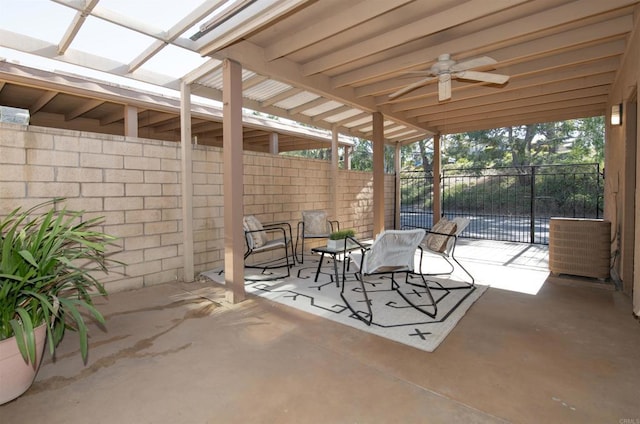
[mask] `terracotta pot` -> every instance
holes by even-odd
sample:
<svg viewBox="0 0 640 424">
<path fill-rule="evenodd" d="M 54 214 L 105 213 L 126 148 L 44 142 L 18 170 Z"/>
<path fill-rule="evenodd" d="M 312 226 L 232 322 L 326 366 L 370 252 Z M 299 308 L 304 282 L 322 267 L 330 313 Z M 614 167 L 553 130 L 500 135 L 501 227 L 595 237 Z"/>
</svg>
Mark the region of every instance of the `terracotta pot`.
<svg viewBox="0 0 640 424">
<path fill-rule="evenodd" d="M 36 341 L 36 360 L 34 364 L 25 362 L 20 353 L 14 337 L 0 341 L 0 405 L 10 401 L 18 397 L 30 388 L 34 380 L 42 359 L 45 344 L 46 330 L 46 326 L 43 324 L 34 330 Z"/>
</svg>

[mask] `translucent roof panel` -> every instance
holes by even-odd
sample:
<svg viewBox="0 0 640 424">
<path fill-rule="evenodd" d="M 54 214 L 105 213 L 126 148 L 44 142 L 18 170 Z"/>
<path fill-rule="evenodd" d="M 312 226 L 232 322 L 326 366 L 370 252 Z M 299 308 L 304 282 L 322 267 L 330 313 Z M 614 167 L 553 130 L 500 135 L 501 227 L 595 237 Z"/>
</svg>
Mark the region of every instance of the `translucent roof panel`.
<svg viewBox="0 0 640 424">
<path fill-rule="evenodd" d="M 58 5 L 48 0 L 30 0 L 26 1 L 0 0 L 0 28 L 18 33 L 27 34 L 31 37 L 47 41 L 51 43 L 58 43 L 65 33 L 72 20 L 76 12 L 69 8 Z"/>
<path fill-rule="evenodd" d="M 185 17 L 194 9 L 203 3 L 204 0 L 155 0 L 151 1 L 147 0 L 101 0 L 99 4 L 101 8 L 108 9 L 121 15 L 132 19 L 163 30 L 167 30 L 175 25 L 176 22 Z M 166 13 L 169 9 L 172 13 Z"/>
<path fill-rule="evenodd" d="M 181 78 L 186 74 L 206 62 L 210 58 L 204 58 L 196 53 L 172 45 L 168 45 L 141 66 L 141 69 L 157 72 L 177 78 Z"/>
<path fill-rule="evenodd" d="M 228 58 L 242 64 L 243 97 L 251 107 L 268 114 L 278 114 L 306 122 L 314 121 L 325 130 L 349 121 L 350 115 L 359 120 L 363 110 L 370 110 L 375 103 L 367 100 L 364 108 L 358 108 L 359 99 L 350 98 L 346 101 L 340 96 L 351 89 L 324 92 L 334 83 L 323 76 L 316 77 L 312 65 L 308 66 L 286 57 L 289 51 L 306 50 L 303 45 L 309 39 L 314 46 L 314 35 L 301 37 L 302 44 L 297 42 L 297 31 L 308 26 L 314 14 L 293 25 L 294 31 L 286 25 L 279 29 L 280 23 L 296 16 L 297 12 L 315 5 L 322 10 L 327 2 L 300 0 L 0 0 L 0 57 L 28 66 L 77 75 L 143 90 L 175 96 L 179 94 L 181 78 L 194 84 L 194 95 L 207 96 L 212 103 L 222 99 L 222 59 Z M 264 67 L 261 62 L 282 58 L 282 65 Z M 261 52 L 262 42 L 274 50 Z M 252 47 L 243 53 L 244 44 Z M 320 39 L 328 37 L 323 30 Z M 359 127 L 350 135 L 357 135 Z M 286 74 L 278 75 L 284 69 Z"/>
<path fill-rule="evenodd" d="M 120 26 L 111 24 L 103 20 L 90 16 L 82 26 L 70 46 L 70 48 L 93 54 L 123 63 L 128 63 L 132 61 L 139 52 L 143 50 L 155 40 L 153 38 Z M 127 45 L 127 49 L 122 47 Z"/>
</svg>

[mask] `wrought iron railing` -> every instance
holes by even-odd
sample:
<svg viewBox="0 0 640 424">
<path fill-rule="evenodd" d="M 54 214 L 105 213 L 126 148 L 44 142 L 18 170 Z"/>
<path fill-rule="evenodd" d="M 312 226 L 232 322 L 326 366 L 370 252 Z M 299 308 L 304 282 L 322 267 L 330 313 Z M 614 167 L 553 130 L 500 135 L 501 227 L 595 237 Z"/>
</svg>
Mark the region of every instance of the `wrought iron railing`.
<svg viewBox="0 0 640 424">
<path fill-rule="evenodd" d="M 602 175 L 598 164 L 575 164 L 571 165 L 542 165 L 513 168 L 467 169 L 445 169 L 441 176 L 442 202 L 442 212 L 447 217 L 465 216 L 473 219 L 464 236 L 476 238 L 544 244 L 548 243 L 549 217 L 601 218 L 603 208 L 603 192 Z M 419 171 L 401 173 L 401 225 L 431 228 L 433 209 L 433 176 Z"/>
</svg>

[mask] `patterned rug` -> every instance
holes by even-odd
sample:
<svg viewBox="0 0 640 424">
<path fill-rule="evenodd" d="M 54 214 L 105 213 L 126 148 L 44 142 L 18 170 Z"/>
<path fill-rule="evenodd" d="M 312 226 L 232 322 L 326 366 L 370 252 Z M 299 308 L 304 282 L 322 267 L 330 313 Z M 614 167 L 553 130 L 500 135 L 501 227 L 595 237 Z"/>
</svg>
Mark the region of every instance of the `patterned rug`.
<svg viewBox="0 0 640 424">
<path fill-rule="evenodd" d="M 409 305 L 391 286 L 391 279 L 385 276 L 369 277 L 365 280 L 372 311 L 372 323 L 369 327 L 362 320 L 357 318 L 341 298 L 340 289 L 334 281 L 334 267 L 331 260 L 325 262 L 315 282 L 318 261 L 314 258 L 305 259 L 305 264 L 294 267 L 290 277 L 284 278 L 273 275 L 256 275 L 256 269 L 246 270 L 246 292 L 365 331 L 429 352 L 433 352 L 460 320 L 475 301 L 486 291 L 487 287 L 478 285 L 470 288 L 458 289 L 448 289 L 461 286 L 461 282 L 444 278 L 428 277 L 431 292 L 437 303 L 438 307 L 436 318 L 432 318 Z M 347 273 L 344 295 L 355 310 L 363 317 L 369 317 L 360 283 L 352 274 Z M 401 281 L 399 290 L 417 306 L 423 306 L 426 311 L 433 311 L 428 305 L 425 288 L 404 283 L 404 278 L 395 278 Z M 219 268 L 201 274 L 217 283 L 224 284 L 224 276 Z M 338 268 L 342 273 L 342 263 L 338 261 Z M 421 281 L 419 277 L 414 277 L 413 281 L 417 283 Z"/>
</svg>

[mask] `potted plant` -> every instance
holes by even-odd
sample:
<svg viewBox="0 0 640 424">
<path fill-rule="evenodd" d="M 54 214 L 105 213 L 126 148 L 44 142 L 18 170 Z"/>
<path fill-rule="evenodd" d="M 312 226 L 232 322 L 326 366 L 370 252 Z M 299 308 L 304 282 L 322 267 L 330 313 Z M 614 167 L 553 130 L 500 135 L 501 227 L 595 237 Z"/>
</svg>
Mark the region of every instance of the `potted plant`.
<svg viewBox="0 0 640 424">
<path fill-rule="evenodd" d="M 115 237 L 93 230 L 101 221 L 101 217 L 82 221 L 82 213 L 55 208 L 62 199 L 54 199 L 24 211 L 19 207 L 0 220 L 0 375 L 3 381 L 0 385 L 0 405 L 19 396 L 31 386 L 41 360 L 46 338 L 52 356 L 67 330 L 78 331 L 81 355 L 86 364 L 88 347 L 87 328 L 82 312 L 86 312 L 101 324 L 105 320 L 93 303 L 93 295 L 106 295 L 105 287 L 96 279 L 97 271 L 107 272 L 106 248 L 115 241 Z M 37 212 L 46 207 L 47 211 Z"/>
<path fill-rule="evenodd" d="M 341 230 L 333 232 L 329 235 L 329 239 L 328 242 L 327 247 L 331 249 L 336 249 L 336 250 L 345 248 L 347 243 L 347 237 L 354 237 L 355 233 L 353 229 L 344 229 L 346 230 Z"/>
</svg>

